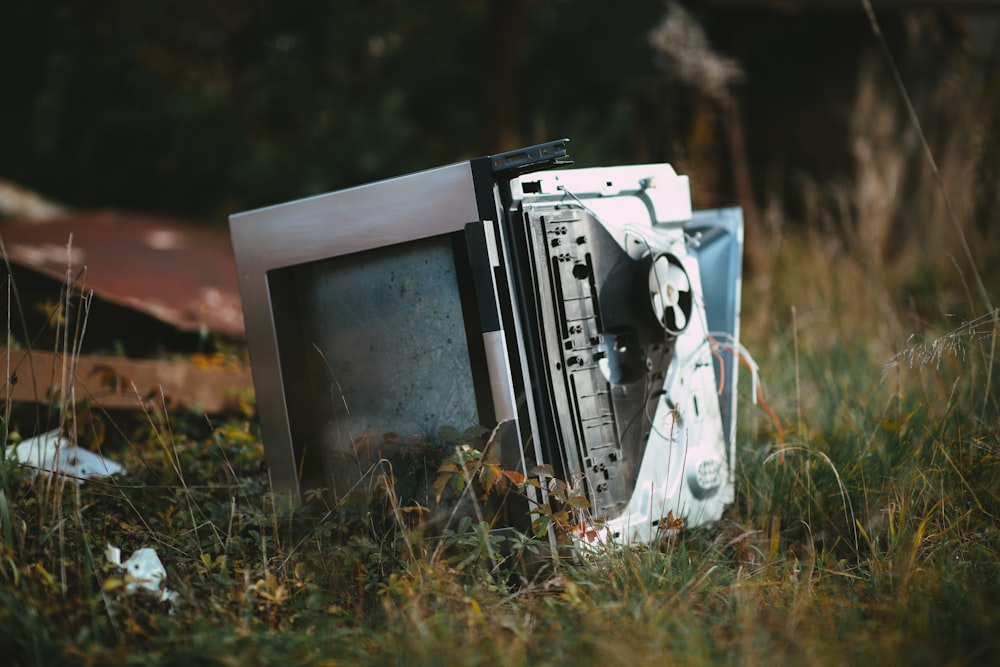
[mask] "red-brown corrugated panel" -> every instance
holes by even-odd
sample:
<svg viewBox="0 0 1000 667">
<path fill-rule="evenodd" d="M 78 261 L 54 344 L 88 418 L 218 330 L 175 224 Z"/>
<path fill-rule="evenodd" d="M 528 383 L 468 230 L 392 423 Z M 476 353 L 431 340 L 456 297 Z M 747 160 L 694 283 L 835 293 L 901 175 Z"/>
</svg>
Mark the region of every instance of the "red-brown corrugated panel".
<svg viewBox="0 0 1000 667">
<path fill-rule="evenodd" d="M 184 331 L 207 330 L 214 333 L 243 337 L 244 327 L 232 248 L 225 230 L 154 217 L 109 211 L 68 214 L 42 221 L 4 223 L 0 228 L 0 237 L 11 262 L 64 282 L 69 267 L 74 277 L 80 274 L 85 288 L 92 289 L 99 298 L 143 312 Z"/>
</svg>

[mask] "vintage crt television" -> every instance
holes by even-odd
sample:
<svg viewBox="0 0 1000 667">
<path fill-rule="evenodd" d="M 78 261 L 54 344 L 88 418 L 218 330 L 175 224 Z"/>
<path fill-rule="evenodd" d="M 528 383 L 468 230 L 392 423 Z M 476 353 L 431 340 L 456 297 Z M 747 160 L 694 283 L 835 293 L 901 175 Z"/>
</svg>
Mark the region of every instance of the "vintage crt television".
<svg viewBox="0 0 1000 667">
<path fill-rule="evenodd" d="M 716 519 L 733 497 L 733 482 L 743 220 L 739 209 L 692 212 L 688 179 L 664 164 L 568 169 L 566 139 L 233 215 L 230 221 L 261 428 L 274 491 L 296 500 L 309 488 L 327 489 L 337 499 L 359 484 L 373 462 L 357 451 L 363 434 L 421 435 L 432 440 L 441 426 L 504 425 L 503 464 L 525 472 L 546 463 L 556 477 L 577 486 L 590 502 L 589 514 L 607 534 L 624 541 L 650 541 L 670 513 L 693 525 Z"/>
</svg>

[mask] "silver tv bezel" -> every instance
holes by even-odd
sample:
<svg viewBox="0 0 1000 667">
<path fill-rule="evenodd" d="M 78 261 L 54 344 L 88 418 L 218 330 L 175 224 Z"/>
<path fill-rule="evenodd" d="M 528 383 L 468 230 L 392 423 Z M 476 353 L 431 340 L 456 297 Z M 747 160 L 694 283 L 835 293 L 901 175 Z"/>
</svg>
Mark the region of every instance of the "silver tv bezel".
<svg viewBox="0 0 1000 667">
<path fill-rule="evenodd" d="M 258 416 L 265 444 L 265 453 L 275 494 L 287 494 L 297 503 L 304 488 L 325 484 L 317 475 L 322 469 L 322 461 L 294 441 L 289 415 L 290 399 L 285 385 L 276 323 L 282 316 L 281 294 L 275 294 L 268 280 L 278 270 L 375 249 L 463 231 L 467 223 L 480 219 L 471 163 L 464 162 L 230 216 L 230 224 L 255 389 Z"/>
</svg>

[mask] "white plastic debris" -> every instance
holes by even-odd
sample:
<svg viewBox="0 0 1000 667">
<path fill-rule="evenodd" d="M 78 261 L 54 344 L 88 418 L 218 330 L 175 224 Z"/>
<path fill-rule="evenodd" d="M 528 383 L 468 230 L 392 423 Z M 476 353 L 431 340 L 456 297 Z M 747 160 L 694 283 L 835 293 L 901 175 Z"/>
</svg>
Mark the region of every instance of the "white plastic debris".
<svg viewBox="0 0 1000 667">
<path fill-rule="evenodd" d="M 44 472 L 55 473 L 74 478 L 78 484 L 89 478 L 101 478 L 126 472 L 125 467 L 114 461 L 74 445 L 62 434 L 59 428 L 43 434 L 27 439 L 16 445 L 7 447 L 5 457 L 14 459 L 23 465 L 30 466 Z"/>
<path fill-rule="evenodd" d="M 142 589 L 158 594 L 160 601 L 168 601 L 173 603 L 179 594 L 169 589 L 165 585 L 167 573 L 156 552 L 153 548 L 142 548 L 135 551 L 131 557 L 123 563 L 120 549 L 108 544 L 105 553 L 106 559 L 113 564 L 125 570 L 127 576 L 126 583 L 126 590 L 129 594 Z"/>
</svg>

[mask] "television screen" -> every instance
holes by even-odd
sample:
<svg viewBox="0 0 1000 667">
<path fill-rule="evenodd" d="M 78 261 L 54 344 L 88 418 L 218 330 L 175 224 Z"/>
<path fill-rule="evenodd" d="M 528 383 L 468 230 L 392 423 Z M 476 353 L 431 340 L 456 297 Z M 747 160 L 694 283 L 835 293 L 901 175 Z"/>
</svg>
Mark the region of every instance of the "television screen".
<svg viewBox="0 0 1000 667">
<path fill-rule="evenodd" d="M 497 457 L 526 476 L 540 469 L 570 485 L 588 500 L 587 516 L 607 537 L 651 541 L 665 516 L 684 517 L 690 525 L 717 519 L 732 495 L 740 292 L 742 221 L 739 209 L 692 212 L 688 182 L 667 164 L 568 169 L 561 164 L 567 152 L 564 140 L 236 215 L 231 224 L 262 430 L 274 488 L 296 501 L 309 488 L 325 489 L 336 499 L 362 485 L 389 450 L 442 447 L 441 436 L 479 424 L 501 441 Z M 421 502 L 432 501 L 427 480 L 436 470 L 424 467 Z M 543 487 L 535 500 L 548 502 Z"/>
</svg>

